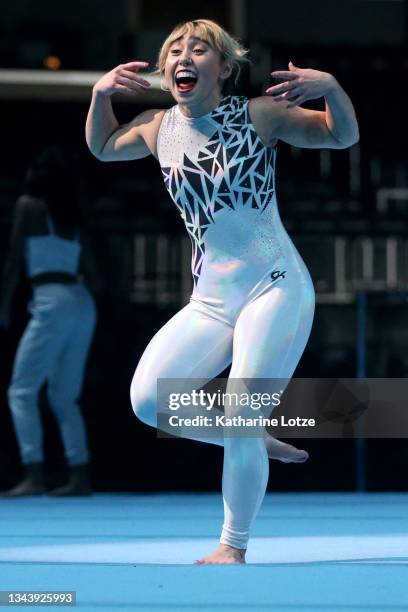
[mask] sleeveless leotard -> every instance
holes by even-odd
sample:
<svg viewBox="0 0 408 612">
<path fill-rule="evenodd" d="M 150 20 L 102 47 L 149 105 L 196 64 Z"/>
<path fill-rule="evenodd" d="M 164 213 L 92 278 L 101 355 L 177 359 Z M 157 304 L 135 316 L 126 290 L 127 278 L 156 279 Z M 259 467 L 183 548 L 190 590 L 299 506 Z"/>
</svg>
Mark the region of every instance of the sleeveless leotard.
<svg viewBox="0 0 408 612">
<path fill-rule="evenodd" d="M 311 283 L 310 275 L 281 222 L 276 201 L 275 178 L 276 147 L 266 147 L 255 131 L 248 110 L 248 99 L 240 96 L 230 96 L 222 99 L 218 107 L 206 115 L 195 118 L 184 117 L 177 104 L 164 114 L 158 137 L 158 155 L 165 184 L 183 219 L 192 242 L 192 272 L 195 286 L 190 301 L 195 302 L 221 320 L 233 325 L 243 306 L 277 284 L 295 274 L 301 282 Z"/>
</svg>

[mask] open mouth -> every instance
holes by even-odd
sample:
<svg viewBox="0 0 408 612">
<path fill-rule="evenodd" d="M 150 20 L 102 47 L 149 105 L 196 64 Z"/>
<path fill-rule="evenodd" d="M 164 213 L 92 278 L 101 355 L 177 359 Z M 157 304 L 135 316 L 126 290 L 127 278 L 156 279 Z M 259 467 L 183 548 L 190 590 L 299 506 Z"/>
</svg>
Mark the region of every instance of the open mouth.
<svg viewBox="0 0 408 612">
<path fill-rule="evenodd" d="M 176 75 L 175 80 L 176 86 L 179 92 L 184 93 L 189 92 L 193 90 L 198 79 L 196 74 L 193 72 L 188 70 L 179 71 Z"/>
</svg>

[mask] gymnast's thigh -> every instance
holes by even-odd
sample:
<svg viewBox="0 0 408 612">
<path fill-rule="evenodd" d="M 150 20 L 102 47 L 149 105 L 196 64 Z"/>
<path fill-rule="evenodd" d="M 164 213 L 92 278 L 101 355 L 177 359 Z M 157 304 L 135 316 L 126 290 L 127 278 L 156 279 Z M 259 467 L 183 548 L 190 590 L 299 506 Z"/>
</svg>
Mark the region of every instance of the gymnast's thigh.
<svg viewBox="0 0 408 612">
<path fill-rule="evenodd" d="M 211 379 L 221 372 L 231 363 L 232 353 L 233 328 L 203 312 L 196 304 L 189 303 L 166 323 L 155 335 L 149 343 L 138 363 L 132 383 L 131 395 L 132 399 L 132 404 L 139 403 L 156 396 L 157 378 L 178 378 L 182 379 L 195 378 Z"/>
<path fill-rule="evenodd" d="M 241 312 L 236 323 L 233 341 L 233 355 L 230 378 L 290 378 L 299 362 L 310 335 L 314 316 L 315 302 L 315 293 L 312 285 L 308 283 L 300 283 L 295 286 L 276 286 L 246 305 Z"/>
</svg>

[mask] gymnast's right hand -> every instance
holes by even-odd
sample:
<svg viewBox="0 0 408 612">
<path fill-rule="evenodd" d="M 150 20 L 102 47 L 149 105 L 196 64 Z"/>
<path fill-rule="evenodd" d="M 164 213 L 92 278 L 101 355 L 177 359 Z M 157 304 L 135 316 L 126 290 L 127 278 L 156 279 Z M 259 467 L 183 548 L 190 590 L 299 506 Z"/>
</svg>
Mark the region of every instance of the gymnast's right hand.
<svg viewBox="0 0 408 612">
<path fill-rule="evenodd" d="M 150 83 L 138 74 L 139 70 L 148 67 L 149 63 L 145 62 L 132 61 L 125 64 L 119 65 L 99 79 L 92 89 L 97 94 L 108 97 L 116 93 L 131 95 L 145 94 L 148 88 L 150 88 Z"/>
</svg>

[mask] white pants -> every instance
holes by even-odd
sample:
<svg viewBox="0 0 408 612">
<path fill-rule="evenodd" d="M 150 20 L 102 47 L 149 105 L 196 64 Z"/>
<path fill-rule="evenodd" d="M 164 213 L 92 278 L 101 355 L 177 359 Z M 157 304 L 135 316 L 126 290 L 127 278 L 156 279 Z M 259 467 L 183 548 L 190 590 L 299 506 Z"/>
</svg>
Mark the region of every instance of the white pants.
<svg viewBox="0 0 408 612">
<path fill-rule="evenodd" d="M 273 378 L 291 378 L 303 352 L 310 334 L 314 315 L 315 295 L 312 282 L 307 272 L 298 271 L 283 281 L 244 306 L 231 324 L 212 316 L 209 308 L 193 300 L 168 321 L 151 340 L 139 362 L 131 386 L 131 399 L 134 412 L 144 422 L 152 426 L 157 426 L 157 399 L 156 384 L 158 378 L 213 378 L 231 364 L 230 379 Z M 268 480 L 269 466 L 264 437 L 228 437 L 223 438 L 208 437 L 201 441 L 224 445 L 224 458 L 222 488 L 224 504 L 224 522 L 220 542 L 237 548 L 246 549 L 250 527 L 263 500 Z M 188 427 L 182 434 L 188 437 Z M 189 416 L 183 409 L 183 416 Z"/>
<path fill-rule="evenodd" d="M 48 399 L 60 427 L 66 459 L 70 465 L 78 465 L 88 462 L 88 449 L 83 419 L 77 401 L 81 392 L 85 365 L 96 322 L 96 311 L 93 298 L 87 289 L 81 284 L 68 284 L 50 283 L 36 287 L 28 308 L 32 315 L 19 343 L 14 364 L 11 383 L 8 390 L 9 403 L 15 427 L 22 460 L 24 464 L 43 461 L 43 435 L 38 404 L 39 391 L 46 380 L 48 383 Z"/>
</svg>

